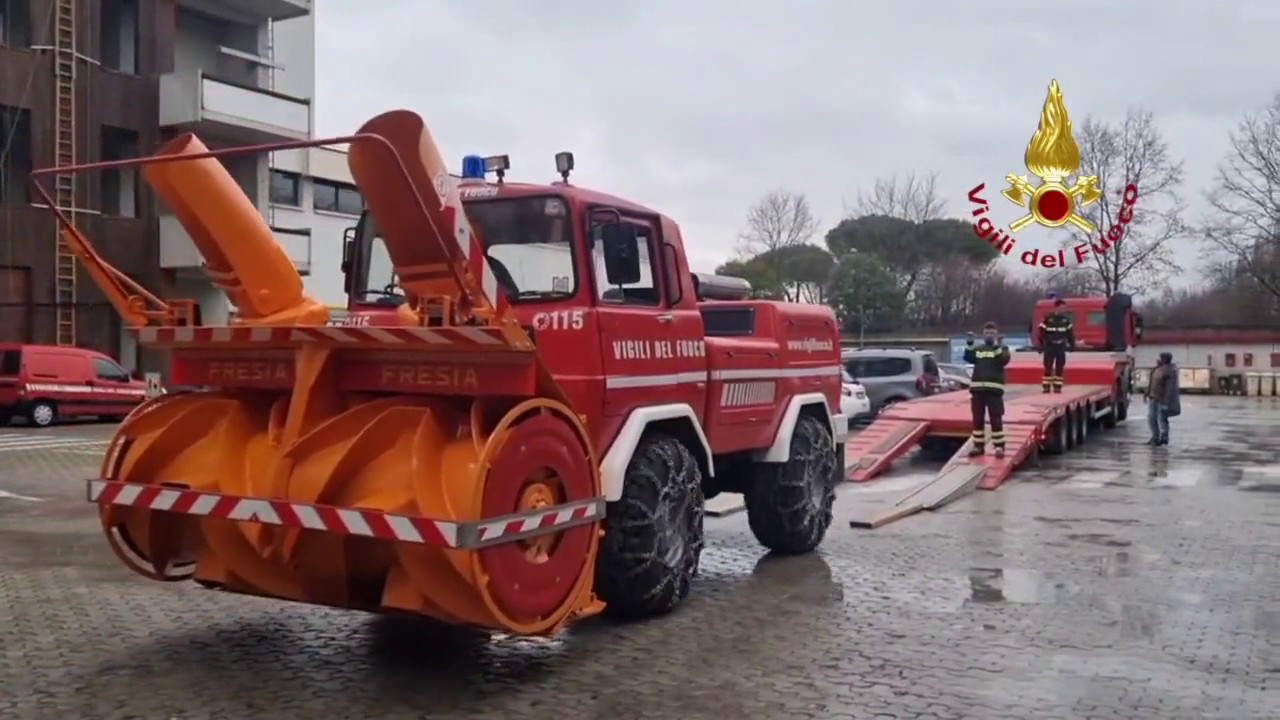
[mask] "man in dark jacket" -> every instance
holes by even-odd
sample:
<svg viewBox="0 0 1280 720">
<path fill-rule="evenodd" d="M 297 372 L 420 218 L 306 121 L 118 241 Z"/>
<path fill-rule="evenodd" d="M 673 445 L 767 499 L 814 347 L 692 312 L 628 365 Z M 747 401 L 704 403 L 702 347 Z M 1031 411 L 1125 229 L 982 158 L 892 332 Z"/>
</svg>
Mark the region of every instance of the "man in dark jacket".
<svg viewBox="0 0 1280 720">
<path fill-rule="evenodd" d="M 1180 401 L 1178 388 L 1177 367 L 1173 362 L 1172 353 L 1162 352 L 1159 357 L 1157 366 L 1152 370 L 1144 399 L 1148 406 L 1148 420 L 1151 437 L 1145 444 L 1153 446 L 1167 446 L 1169 442 L 1169 417 L 1180 413 Z"/>
<path fill-rule="evenodd" d="M 1005 369 L 1011 358 L 1010 352 L 999 336 L 995 322 L 987 322 L 983 329 L 983 342 L 981 346 L 975 346 L 973 333 L 969 334 L 964 355 L 965 362 L 974 366 L 970 386 L 972 419 L 973 419 L 971 456 L 983 455 L 985 451 L 985 420 L 989 418 L 991 427 L 991 439 L 997 458 L 1004 457 L 1005 437 L 1003 428 Z"/>
<path fill-rule="evenodd" d="M 1055 309 L 1045 316 L 1038 329 L 1038 343 L 1043 352 L 1043 393 L 1062 392 L 1067 351 L 1075 349 L 1074 327 L 1071 317 L 1058 310 L 1066 302 L 1053 291 L 1047 295 L 1053 299 Z"/>
</svg>

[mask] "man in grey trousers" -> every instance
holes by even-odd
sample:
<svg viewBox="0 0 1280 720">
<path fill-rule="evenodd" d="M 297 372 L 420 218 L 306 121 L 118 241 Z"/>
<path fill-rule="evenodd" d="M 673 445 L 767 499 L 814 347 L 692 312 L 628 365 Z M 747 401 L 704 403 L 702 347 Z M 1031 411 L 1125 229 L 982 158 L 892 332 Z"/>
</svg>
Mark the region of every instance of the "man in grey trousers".
<svg viewBox="0 0 1280 720">
<path fill-rule="evenodd" d="M 1172 354 L 1168 352 L 1161 352 L 1156 366 L 1152 371 L 1144 399 L 1148 406 L 1148 420 L 1151 437 L 1145 444 L 1152 446 L 1167 446 L 1169 442 L 1169 418 L 1180 414 L 1180 401 L 1177 374 L 1178 370 L 1172 359 Z"/>
</svg>

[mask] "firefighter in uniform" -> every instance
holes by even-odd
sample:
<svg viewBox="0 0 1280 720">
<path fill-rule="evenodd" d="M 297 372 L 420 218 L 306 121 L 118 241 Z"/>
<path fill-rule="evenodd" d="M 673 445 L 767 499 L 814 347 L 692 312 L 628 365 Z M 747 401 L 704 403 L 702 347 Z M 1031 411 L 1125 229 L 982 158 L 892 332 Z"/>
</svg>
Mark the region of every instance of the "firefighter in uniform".
<svg viewBox="0 0 1280 720">
<path fill-rule="evenodd" d="M 973 425 L 971 456 L 983 455 L 985 451 L 985 421 L 989 419 L 991 427 L 991 442 L 994 446 L 996 458 L 1005 456 L 1005 434 L 1003 429 L 1005 369 L 1011 358 L 1010 352 L 998 335 L 997 326 L 992 322 L 987 322 L 983 329 L 983 343 L 976 347 L 973 334 L 969 334 L 964 355 L 965 362 L 973 366 L 970 388 Z"/>
<path fill-rule="evenodd" d="M 1059 310 L 1066 302 L 1051 291 L 1048 295 L 1053 301 L 1055 309 L 1045 316 L 1038 329 L 1038 342 L 1043 352 L 1043 373 L 1042 384 L 1044 393 L 1062 393 L 1064 382 L 1064 373 L 1067 351 L 1075 351 L 1075 340 L 1072 318 Z"/>
</svg>

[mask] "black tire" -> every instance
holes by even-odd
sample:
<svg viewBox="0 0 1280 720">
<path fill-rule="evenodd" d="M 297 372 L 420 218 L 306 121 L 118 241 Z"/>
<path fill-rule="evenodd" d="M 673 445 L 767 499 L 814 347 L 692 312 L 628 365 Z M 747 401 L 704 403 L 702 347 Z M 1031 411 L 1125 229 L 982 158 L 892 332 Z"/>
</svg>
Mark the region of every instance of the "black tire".
<svg viewBox="0 0 1280 720">
<path fill-rule="evenodd" d="M 931 461 L 946 461 L 956 454 L 965 443 L 965 439 L 946 437 L 925 437 L 920 444 L 920 455 L 923 459 Z"/>
<path fill-rule="evenodd" d="M 1055 455 L 1064 453 L 1068 448 L 1070 430 L 1069 415 L 1064 415 L 1051 423 L 1047 437 L 1043 444 L 1043 450 L 1045 454 Z"/>
<path fill-rule="evenodd" d="M 701 472 L 695 456 L 681 441 L 667 434 L 653 434 L 643 439 L 637 448 L 626 471 L 622 497 L 608 507 L 604 536 L 597 561 L 597 591 L 610 614 L 622 617 L 654 616 L 670 612 L 688 595 L 692 579 L 696 575 L 703 544 L 704 503 Z"/>
<path fill-rule="evenodd" d="M 1076 431 L 1077 421 L 1077 414 L 1075 408 L 1068 407 L 1064 415 L 1060 420 L 1063 424 L 1064 428 L 1065 442 L 1065 449 L 1070 450 L 1075 449 L 1077 442 L 1077 435 Z"/>
<path fill-rule="evenodd" d="M 1120 404 L 1121 394 L 1119 387 L 1117 386 L 1110 401 L 1109 411 L 1101 420 L 1102 427 L 1106 429 L 1112 429 L 1116 427 L 1119 421 L 1118 413 Z"/>
<path fill-rule="evenodd" d="M 792 436 L 789 460 L 784 463 L 758 463 L 753 469 L 751 486 L 745 496 L 749 525 L 757 540 L 769 550 L 789 554 L 801 554 L 811 551 L 819 545 L 832 521 L 835 495 L 834 468 L 837 461 L 829 428 L 825 423 L 810 415 L 801 415 Z"/>
<path fill-rule="evenodd" d="M 53 402 L 45 400 L 35 401 L 28 409 L 27 414 L 28 421 L 32 426 L 39 427 L 49 427 L 57 423 L 57 415 L 56 406 Z"/>
<path fill-rule="evenodd" d="M 1118 403 L 1116 407 L 1115 416 L 1116 422 L 1122 422 L 1126 420 L 1129 406 L 1129 400 L 1127 397 L 1123 397 Z"/>
<path fill-rule="evenodd" d="M 1086 403 L 1077 409 L 1078 414 L 1077 423 L 1077 437 L 1076 442 L 1077 446 L 1081 446 L 1085 444 L 1089 436 L 1092 416 L 1092 409 L 1090 404 Z"/>
<path fill-rule="evenodd" d="M 12 419 L 12 415 L 8 413 L 0 413 L 0 427 L 6 427 L 10 425 Z"/>
</svg>

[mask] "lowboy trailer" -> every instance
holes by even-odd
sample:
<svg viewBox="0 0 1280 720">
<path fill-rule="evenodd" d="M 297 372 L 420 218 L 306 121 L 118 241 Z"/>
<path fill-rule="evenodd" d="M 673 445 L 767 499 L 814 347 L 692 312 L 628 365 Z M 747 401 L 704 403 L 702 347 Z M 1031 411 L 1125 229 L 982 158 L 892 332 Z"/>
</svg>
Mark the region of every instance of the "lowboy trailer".
<svg viewBox="0 0 1280 720">
<path fill-rule="evenodd" d="M 972 423 L 968 392 L 943 393 L 895 404 L 885 409 L 875 421 L 848 441 L 846 460 L 849 481 L 860 483 L 875 479 L 918 446 L 929 455 L 951 456 L 935 478 L 890 504 L 871 506 L 856 514 L 851 526 L 874 528 L 921 510 L 935 509 L 974 489 L 994 490 L 1002 485 L 1021 464 L 1042 454 L 1061 454 L 1084 444 L 1094 431 L 1113 428 L 1126 419 L 1132 390 L 1133 348 L 1141 337 L 1141 317 L 1133 311 L 1130 297 L 1120 293 L 1109 298 L 1068 298 L 1060 310 L 1073 318 L 1078 348 L 1068 356 L 1062 392 L 1048 393 L 1042 389 L 1043 363 L 1034 329 L 1052 307 L 1047 300 L 1037 304 L 1033 326 L 1033 346 L 1014 354 L 1007 368 L 1004 421 L 1007 449 L 1003 459 L 989 454 L 970 457 Z"/>
</svg>

